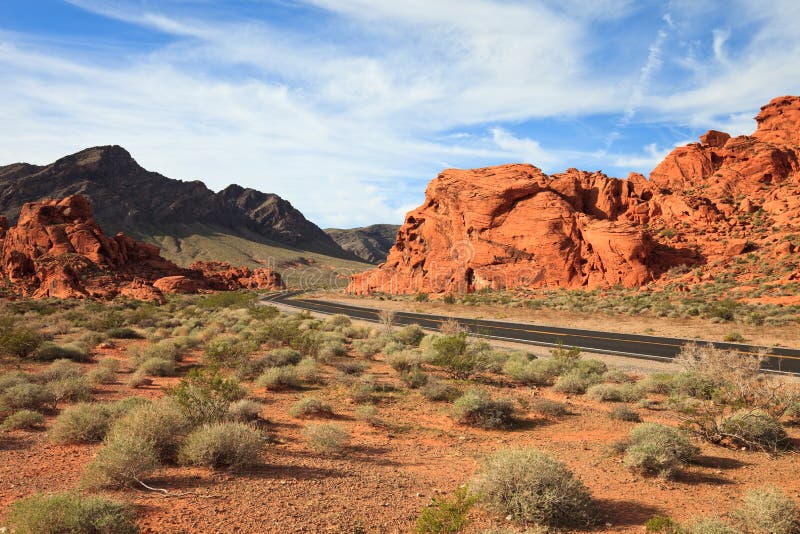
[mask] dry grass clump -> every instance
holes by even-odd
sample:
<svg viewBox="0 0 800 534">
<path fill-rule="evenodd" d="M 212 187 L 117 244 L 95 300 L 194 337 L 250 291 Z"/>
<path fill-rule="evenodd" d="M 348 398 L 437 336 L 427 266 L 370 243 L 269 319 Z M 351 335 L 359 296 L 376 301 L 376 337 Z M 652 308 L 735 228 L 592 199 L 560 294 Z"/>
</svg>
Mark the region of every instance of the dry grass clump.
<svg viewBox="0 0 800 534">
<path fill-rule="evenodd" d="M 536 412 L 543 415 L 555 417 L 562 416 L 571 415 L 571 412 L 567 404 L 560 402 L 542 398 L 536 398 L 531 404 L 531 409 Z"/>
<path fill-rule="evenodd" d="M 426 400 L 437 402 L 442 402 L 446 401 L 451 402 L 457 399 L 463 393 L 459 389 L 442 381 L 429 378 L 426 382 L 426 384 L 420 388 L 420 392 Z"/>
<path fill-rule="evenodd" d="M 232 422 L 222 422 L 202 426 L 191 433 L 181 447 L 179 453 L 179 459 L 182 464 L 205 466 L 217 469 L 222 468 L 237 469 L 259 463 L 259 454 L 263 446 L 263 438 L 259 432 L 247 424 Z"/>
<path fill-rule="evenodd" d="M 734 518 L 738 526 L 747 533 L 762 534 L 797 534 L 800 530 L 800 510 L 794 500 L 786 495 L 783 491 L 775 487 L 768 487 L 759 489 L 752 489 L 746 493 L 741 506 L 734 513 Z"/>
<path fill-rule="evenodd" d="M 587 389 L 586 396 L 592 400 L 603 402 L 634 402 L 639 400 L 644 397 L 645 393 L 642 389 L 633 384 L 597 384 Z"/>
<path fill-rule="evenodd" d="M 304 429 L 304 433 L 309 443 L 310 448 L 316 452 L 329 454 L 340 452 L 347 447 L 351 439 L 350 433 L 345 428 L 338 424 L 334 423 L 319 423 L 317 424 L 310 424 Z"/>
<path fill-rule="evenodd" d="M 280 367 L 273 367 L 266 370 L 256 379 L 255 384 L 257 387 L 264 388 L 271 390 L 295 389 L 300 387 L 300 380 L 295 366 L 284 366 Z"/>
<path fill-rule="evenodd" d="M 60 533 L 83 534 L 110 533 L 121 534 L 133 534 L 138 532 L 131 511 L 127 505 L 101 497 L 83 497 L 75 493 L 58 493 L 49 495 L 37 494 L 18 501 L 12 505 L 9 513 L 8 524 L 12 531 L 21 534 Z"/>
<path fill-rule="evenodd" d="M 74 345 L 60 345 L 49 343 L 44 343 L 37 351 L 35 355 L 36 359 L 42 361 L 52 361 L 61 359 L 65 359 L 77 362 L 86 362 L 91 361 L 91 355 L 84 349 Z"/>
<path fill-rule="evenodd" d="M 521 524 L 533 524 L 557 529 L 586 527 L 595 521 L 595 511 L 591 496 L 583 483 L 574 476 L 564 464 L 533 448 L 500 450 L 487 459 L 474 483 L 474 489 L 488 505 L 501 515 Z"/>
<path fill-rule="evenodd" d="M 638 412 L 637 412 L 626 405 L 618 405 L 613 408 L 609 414 L 609 418 L 613 419 L 628 422 L 641 422 L 641 417 Z"/>
<path fill-rule="evenodd" d="M 192 428 L 192 423 L 179 405 L 170 399 L 163 399 L 152 403 L 148 402 L 133 408 L 115 422 L 110 428 L 106 441 L 111 442 L 118 440 L 125 440 L 129 435 L 142 439 L 151 444 L 154 453 L 160 462 L 170 463 L 175 461 L 180 442 Z"/>
<path fill-rule="evenodd" d="M 304 397 L 293 404 L 288 413 L 293 417 L 303 418 L 304 417 L 331 417 L 334 415 L 334 411 L 331 405 L 315 397 Z"/>
<path fill-rule="evenodd" d="M 506 399 L 495 400 L 482 390 L 471 389 L 453 403 L 452 414 L 455 420 L 461 424 L 488 429 L 508 428 L 514 423 L 514 408 L 512 402 Z"/>
<path fill-rule="evenodd" d="M 735 446 L 775 451 L 783 450 L 791 447 L 791 441 L 779 420 L 765 412 L 761 410 L 742 410 L 720 420 L 719 429 L 725 439 L 729 439 Z"/>
<path fill-rule="evenodd" d="M 89 488 L 121 488 L 138 484 L 146 478 L 161 466 L 158 456 L 153 443 L 141 436 L 124 434 L 120 433 L 112 439 L 107 439 L 103 447 L 99 449 L 94 459 L 89 463 L 82 481 L 83 485 Z"/>
<path fill-rule="evenodd" d="M 261 403 L 250 399 L 242 399 L 231 403 L 229 410 L 229 417 L 235 421 L 246 422 L 251 422 L 260 419 L 260 413 L 263 407 Z"/>
</svg>

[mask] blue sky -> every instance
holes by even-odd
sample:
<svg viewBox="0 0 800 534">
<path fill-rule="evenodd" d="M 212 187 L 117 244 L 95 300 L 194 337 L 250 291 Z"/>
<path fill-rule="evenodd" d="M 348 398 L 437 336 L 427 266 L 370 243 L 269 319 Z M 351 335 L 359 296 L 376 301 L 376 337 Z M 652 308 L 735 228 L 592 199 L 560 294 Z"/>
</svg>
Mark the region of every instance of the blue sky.
<svg viewBox="0 0 800 534">
<path fill-rule="evenodd" d="M 282 195 L 319 225 L 344 227 L 401 220 L 405 212 L 421 203 L 426 183 L 446 167 L 466 168 L 525 161 L 551 173 L 574 167 L 625 177 L 631 171 L 647 173 L 672 147 L 690 142 L 711 127 L 742 135 L 752 132 L 757 109 L 775 96 L 800 93 L 800 3 L 795 0 L 754 1 L 474 0 L 2 0 L 0 14 L 0 164 L 22 161 L 42 164 L 89 146 L 120 143 L 145 167 L 182 180 L 202 179 L 215 191 L 233 182 Z"/>
</svg>

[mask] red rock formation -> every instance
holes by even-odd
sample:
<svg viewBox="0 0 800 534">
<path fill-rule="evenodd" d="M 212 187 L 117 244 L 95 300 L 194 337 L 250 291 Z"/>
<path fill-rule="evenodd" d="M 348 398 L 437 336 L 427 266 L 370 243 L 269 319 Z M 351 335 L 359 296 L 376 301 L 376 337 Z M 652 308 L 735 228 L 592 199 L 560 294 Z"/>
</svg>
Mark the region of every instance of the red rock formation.
<svg viewBox="0 0 800 534">
<path fill-rule="evenodd" d="M 87 199 L 79 194 L 60 200 L 48 200 L 24 205 L 16 226 L 9 228 L 6 219 L 0 220 L 0 266 L 6 286 L 19 295 L 37 298 L 112 298 L 118 295 L 139 299 L 164 302 L 163 292 L 196 292 L 202 289 L 274 288 L 281 286 L 280 275 L 267 269 L 257 269 L 254 273 L 245 267 L 234 272 L 242 276 L 229 280 L 222 288 L 217 275 L 209 276 L 201 271 L 183 269 L 161 257 L 158 247 L 137 241 L 120 233 L 112 238 L 107 237 L 93 218 L 92 208 Z M 234 271 L 229 264 L 226 269 Z"/>
<path fill-rule="evenodd" d="M 267 268 L 259 268 L 252 270 L 245 266 L 235 268 L 226 262 L 202 262 L 198 261 L 190 265 L 189 269 L 199 274 L 209 288 L 217 290 L 258 289 L 279 290 L 285 287 L 279 274 L 271 269 Z"/>
<path fill-rule="evenodd" d="M 731 138 L 728 134 L 711 130 L 699 142 L 675 149 L 652 172 L 649 180 L 635 172 L 626 181 L 571 169 L 562 174 L 546 175 L 531 165 L 510 165 L 474 170 L 446 170 L 429 184 L 424 205 L 409 213 L 385 264 L 376 269 L 351 277 L 350 292 L 363 294 L 378 291 L 394 293 L 470 291 L 479 288 L 606 287 L 617 284 L 633 287 L 662 279 L 663 273 L 676 265 L 701 265 L 705 276 L 711 277 L 726 270 L 729 261 L 747 251 L 776 257 L 800 221 L 800 97 L 779 97 L 763 107 L 756 119 L 759 125 L 754 135 Z"/>
</svg>

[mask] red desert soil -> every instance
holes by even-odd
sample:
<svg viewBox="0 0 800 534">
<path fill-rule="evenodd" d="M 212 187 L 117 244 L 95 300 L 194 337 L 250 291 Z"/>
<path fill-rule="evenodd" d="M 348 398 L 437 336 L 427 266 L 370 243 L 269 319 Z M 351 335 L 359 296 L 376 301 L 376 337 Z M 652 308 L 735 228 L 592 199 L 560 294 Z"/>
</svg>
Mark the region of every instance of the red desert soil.
<svg viewBox="0 0 800 534">
<path fill-rule="evenodd" d="M 111 492 L 112 496 L 135 503 L 142 532 L 409 532 L 423 507 L 437 494 L 448 494 L 471 478 L 481 458 L 501 447 L 534 445 L 565 461 L 588 486 L 605 513 L 607 524 L 598 530 L 610 532 L 641 532 L 644 521 L 656 514 L 667 515 L 679 520 L 698 515 L 724 514 L 732 508 L 747 488 L 775 484 L 794 496 L 800 496 L 800 455 L 789 454 L 774 458 L 762 453 L 736 451 L 704 445 L 701 465 L 692 466 L 676 481 L 637 477 L 623 467 L 618 458 L 606 452 L 611 441 L 624 437 L 634 424 L 611 420 L 605 415 L 613 405 L 593 403 L 582 397 L 570 398 L 547 389 L 485 385 L 495 396 L 516 398 L 520 407 L 539 396 L 568 401 L 575 415 L 547 419 L 521 409 L 525 421 L 512 431 L 485 431 L 459 426 L 448 417 L 447 404 L 431 403 L 414 391 L 400 389 L 385 396 L 376 407 L 387 427 L 372 427 L 354 417 L 356 406 L 347 400 L 345 388 L 336 384 L 334 368 L 325 366 L 326 385 L 304 391 L 278 392 L 252 389 L 252 396 L 264 402 L 262 416 L 276 441 L 266 447 L 262 466 L 239 473 L 213 472 L 206 469 L 176 467 L 163 470 L 151 484 L 174 491 L 194 492 L 176 499 L 134 490 Z M 99 445 L 61 446 L 50 444 L 44 432 L 14 431 L 11 444 L 0 450 L 0 526 L 12 502 L 38 491 L 61 491 L 76 487 L 84 469 Z M 352 445 L 342 455 L 327 457 L 310 452 L 301 433 L 307 421 L 290 418 L 287 410 L 297 399 L 309 393 L 329 401 L 337 411 L 337 421 L 353 433 Z M 99 401 L 134 396 L 157 397 L 178 378 L 156 378 L 153 387 L 134 390 L 119 384 L 101 387 L 96 396 Z M 374 361 L 369 370 L 378 380 L 400 386 L 395 373 L 382 361 Z M 472 531 L 505 522 L 478 508 L 473 515 Z M 676 420 L 666 412 L 642 411 L 644 420 L 676 424 Z M 120 347 L 99 350 L 97 356 L 127 359 L 123 342 Z M 800 437 L 796 429 L 790 429 L 793 438 Z M 181 365 L 192 365 L 192 357 Z"/>
</svg>

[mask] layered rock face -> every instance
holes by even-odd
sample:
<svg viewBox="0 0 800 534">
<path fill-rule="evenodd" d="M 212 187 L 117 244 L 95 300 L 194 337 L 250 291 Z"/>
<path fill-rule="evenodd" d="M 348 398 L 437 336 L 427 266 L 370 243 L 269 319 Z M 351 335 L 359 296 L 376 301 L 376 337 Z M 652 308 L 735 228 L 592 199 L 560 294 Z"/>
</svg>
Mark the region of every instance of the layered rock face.
<svg viewBox="0 0 800 534">
<path fill-rule="evenodd" d="M 183 269 L 161 257 L 157 247 L 137 241 L 121 233 L 113 237 L 106 236 L 94 219 L 92 207 L 87 198 L 79 194 L 65 198 L 25 204 L 21 209 L 17 225 L 9 228 L 7 220 L 0 220 L 0 267 L 5 288 L 14 294 L 36 298 L 95 298 L 108 299 L 119 295 L 144 300 L 163 301 L 163 292 L 196 292 L 202 290 L 257 288 L 273 289 L 282 287 L 280 276 L 269 269 L 237 269 L 219 263 L 213 273 L 202 269 Z"/>
<path fill-rule="evenodd" d="M 365 227 L 348 229 L 326 229 L 325 232 L 333 238 L 339 246 L 369 263 L 378 264 L 385 261 L 391 248 L 395 242 L 400 225 L 376 224 Z"/>
<path fill-rule="evenodd" d="M 752 252 L 767 259 L 796 252 L 791 237 L 800 224 L 800 97 L 779 97 L 767 104 L 756 118 L 759 127 L 753 135 L 732 138 L 727 134 L 710 130 L 699 142 L 675 149 L 652 172 L 649 180 L 637 173 L 624 180 L 573 169 L 549 176 L 531 165 L 510 165 L 472 170 L 446 170 L 428 185 L 425 204 L 408 214 L 384 265 L 352 277 L 349 292 L 363 294 L 379 291 L 392 293 L 469 291 L 485 288 L 608 287 L 618 284 L 633 287 L 663 280 L 666 272 L 678 273 L 691 283 L 723 273 L 736 256 Z M 800 278 L 789 262 L 786 280 Z M 700 267 L 689 272 L 676 266 Z"/>
</svg>

